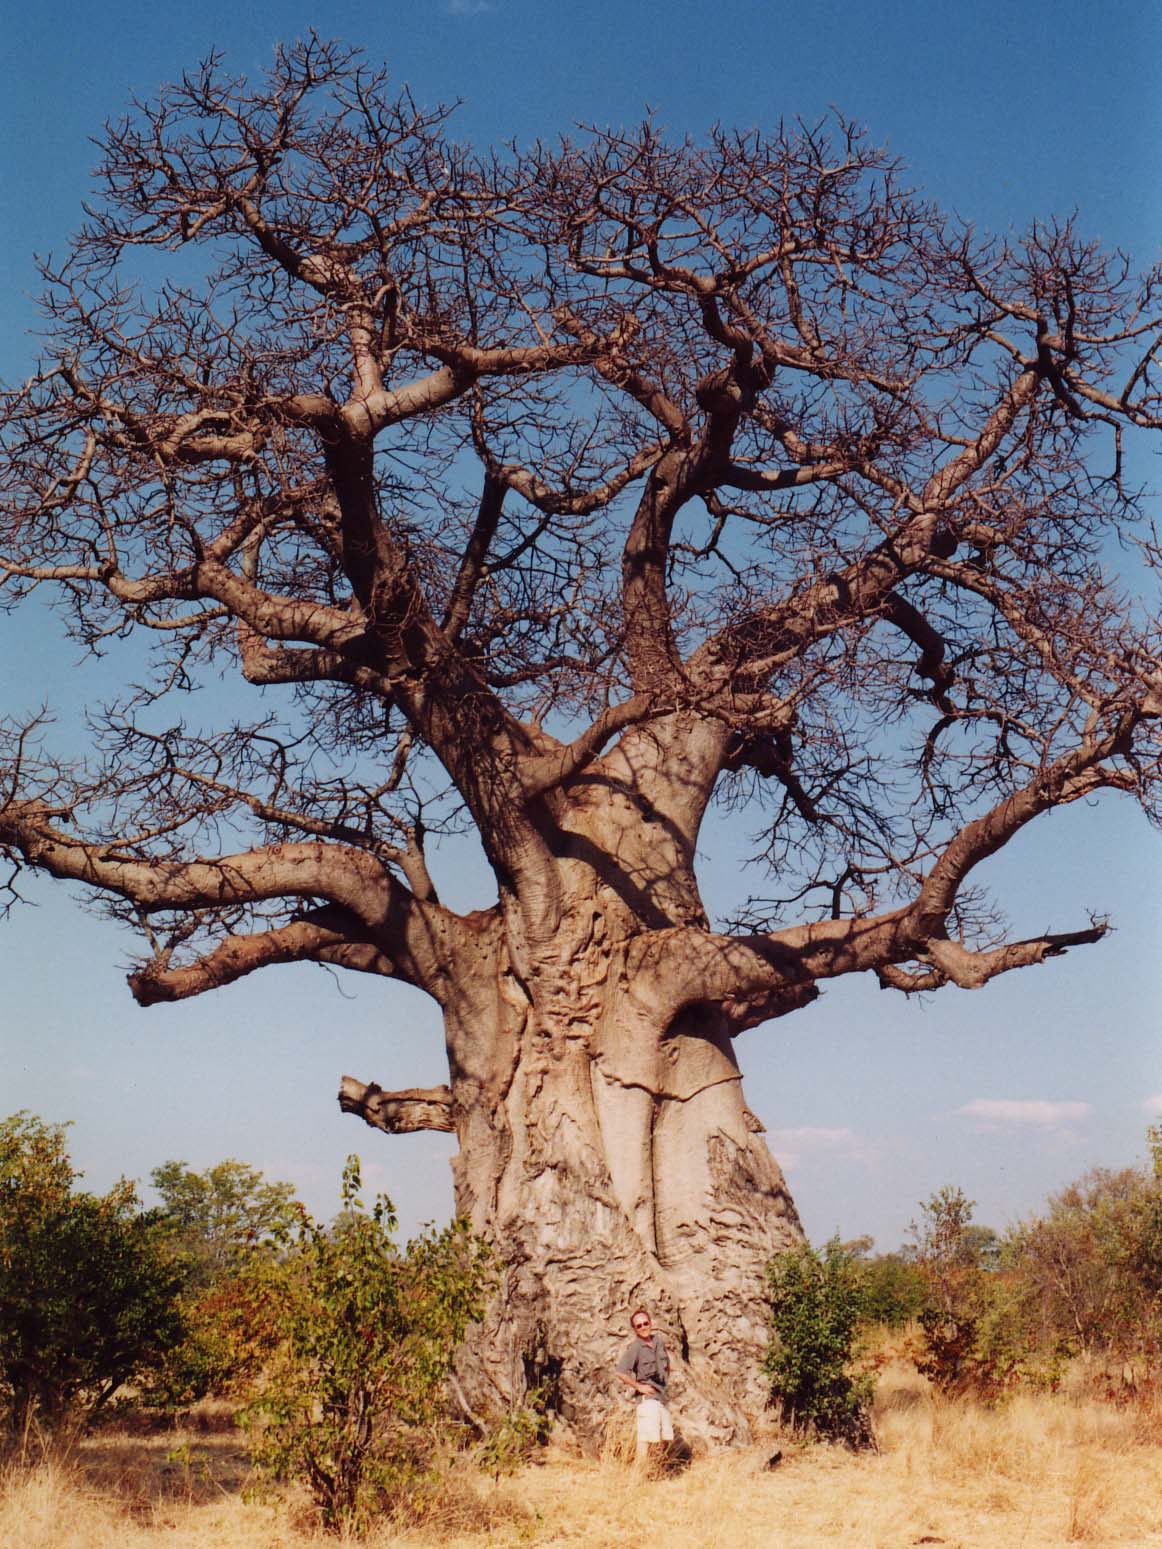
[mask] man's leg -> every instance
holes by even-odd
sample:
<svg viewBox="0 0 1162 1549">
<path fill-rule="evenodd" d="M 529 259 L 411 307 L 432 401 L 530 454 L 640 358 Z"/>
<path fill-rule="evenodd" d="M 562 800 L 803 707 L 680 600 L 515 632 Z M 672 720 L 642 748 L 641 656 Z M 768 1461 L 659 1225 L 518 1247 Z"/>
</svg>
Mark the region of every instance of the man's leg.
<svg viewBox="0 0 1162 1549">
<path fill-rule="evenodd" d="M 667 1404 L 658 1402 L 659 1444 L 654 1450 L 656 1454 L 655 1463 L 662 1472 L 666 1471 L 672 1463 L 674 1432 L 671 1415 Z"/>
<path fill-rule="evenodd" d="M 642 1398 L 637 1405 L 637 1437 L 635 1455 L 635 1460 L 638 1465 L 648 1465 L 651 1459 L 651 1454 L 662 1440 L 663 1424 L 663 1407 L 657 1399 Z"/>
</svg>

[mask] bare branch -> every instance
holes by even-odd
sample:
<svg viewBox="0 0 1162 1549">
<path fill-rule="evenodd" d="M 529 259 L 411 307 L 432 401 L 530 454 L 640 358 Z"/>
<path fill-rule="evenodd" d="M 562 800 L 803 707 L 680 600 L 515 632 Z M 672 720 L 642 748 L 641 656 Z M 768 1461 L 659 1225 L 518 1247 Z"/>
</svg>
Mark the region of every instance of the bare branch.
<svg viewBox="0 0 1162 1549">
<path fill-rule="evenodd" d="M 932 939 L 919 955 L 919 960 L 931 965 L 927 972 L 910 972 L 893 964 L 886 964 L 876 971 L 882 986 L 912 993 L 935 990 L 951 983 L 965 989 L 979 988 L 1001 973 L 1042 963 L 1049 958 L 1062 955 L 1071 947 L 1097 943 L 1109 930 L 1107 922 L 1099 922 L 1087 929 L 1072 932 L 1054 933 L 1013 942 L 985 951 L 971 951 L 955 941 Z"/>
<path fill-rule="evenodd" d="M 182 1000 L 227 985 L 259 969 L 278 964 L 311 961 L 390 977 L 396 975 L 396 964 L 374 945 L 350 940 L 354 917 L 318 910 L 277 928 L 258 933 L 228 935 L 197 961 L 172 967 L 163 957 L 130 974 L 128 983 L 136 1001 L 143 1006 Z"/>
<path fill-rule="evenodd" d="M 452 1095 L 449 1087 L 415 1088 L 385 1091 L 375 1083 L 364 1083 L 344 1074 L 339 1087 L 339 1104 L 342 1111 L 360 1116 L 370 1126 L 391 1134 L 425 1131 L 453 1132 L 454 1128 L 452 1117 Z"/>
</svg>

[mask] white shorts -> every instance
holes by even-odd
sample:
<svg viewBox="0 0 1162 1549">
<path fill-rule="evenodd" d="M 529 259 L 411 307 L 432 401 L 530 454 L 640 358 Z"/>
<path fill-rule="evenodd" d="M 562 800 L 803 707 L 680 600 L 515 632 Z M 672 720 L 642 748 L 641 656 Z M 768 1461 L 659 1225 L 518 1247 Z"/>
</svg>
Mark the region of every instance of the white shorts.
<svg viewBox="0 0 1162 1549">
<path fill-rule="evenodd" d="M 657 1399 L 642 1398 L 637 1405 L 637 1442 L 648 1444 L 674 1440 L 674 1433 L 669 1408 Z"/>
</svg>

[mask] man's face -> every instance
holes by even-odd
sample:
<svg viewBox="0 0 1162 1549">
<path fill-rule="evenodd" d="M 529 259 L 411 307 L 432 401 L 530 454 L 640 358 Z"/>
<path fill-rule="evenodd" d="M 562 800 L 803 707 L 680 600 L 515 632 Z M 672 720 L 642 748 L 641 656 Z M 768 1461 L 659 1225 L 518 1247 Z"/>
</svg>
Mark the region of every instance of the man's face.
<svg viewBox="0 0 1162 1549">
<path fill-rule="evenodd" d="M 640 1313 L 633 1318 L 631 1325 L 638 1337 L 644 1340 L 650 1337 L 652 1329 L 651 1317 L 644 1313 Z"/>
</svg>

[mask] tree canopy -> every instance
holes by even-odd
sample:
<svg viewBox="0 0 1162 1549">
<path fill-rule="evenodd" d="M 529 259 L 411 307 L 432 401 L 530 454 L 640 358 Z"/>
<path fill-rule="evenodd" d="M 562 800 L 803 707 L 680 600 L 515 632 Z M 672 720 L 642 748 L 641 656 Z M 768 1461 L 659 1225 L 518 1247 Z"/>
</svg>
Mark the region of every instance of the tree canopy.
<svg viewBox="0 0 1162 1549">
<path fill-rule="evenodd" d="M 125 1384 L 151 1374 L 181 1340 L 185 1329 L 177 1299 L 186 1277 L 168 1253 L 154 1213 L 142 1212 L 132 1185 L 123 1179 L 102 1197 L 75 1189 L 77 1178 L 64 1145 L 64 1128 L 20 1112 L 0 1121 L 0 1440 L 19 1450 L 47 1447 L 100 1412 Z"/>
<path fill-rule="evenodd" d="M 1132 531 L 1140 502 L 1124 476 L 1123 436 L 1156 425 L 1157 274 L 1138 282 L 1067 223 L 1034 229 L 1021 244 L 982 240 L 911 195 L 890 160 L 845 123 L 668 145 L 651 126 L 502 155 L 477 155 L 446 138 L 444 111 L 423 111 L 342 50 L 311 41 L 282 52 L 268 83 L 248 87 L 211 62 L 107 132 L 98 198 L 66 262 L 46 267 L 50 348 L 37 378 L 5 398 L 5 592 L 59 586 L 73 630 L 95 649 L 128 632 L 155 632 L 159 680 L 110 709 L 98 764 L 74 776 L 14 726 L 0 835 L 10 856 L 118 895 L 152 944 L 133 989 L 143 1001 L 193 993 L 267 962 L 306 957 L 430 979 L 422 940 L 447 927 L 423 861 L 423 838 L 465 806 L 504 885 L 519 884 L 539 818 L 620 732 L 682 717 L 685 742 L 704 740 L 672 820 L 690 826 L 710 792 L 758 804 L 776 878 L 769 909 L 742 912 L 750 929 L 802 915 L 787 938 L 804 978 L 869 965 L 897 988 L 975 983 L 1100 931 L 998 945 L 966 883 L 973 868 L 1041 810 L 1111 786 L 1152 800 L 1159 695 L 1156 632 L 1103 567 L 1110 533 Z M 195 730 L 158 702 L 230 664 L 254 685 L 288 685 L 250 724 Z M 255 832 L 266 839 L 223 862 L 194 858 L 210 836 Z M 652 924 L 698 916 L 651 877 Z"/>
<path fill-rule="evenodd" d="M 235 1159 L 225 1159 L 199 1174 L 182 1161 L 171 1160 L 152 1170 L 151 1181 L 162 1200 L 161 1221 L 186 1256 L 197 1279 L 208 1282 L 239 1267 L 256 1248 L 273 1245 L 285 1240 L 302 1215 L 291 1184 L 267 1181 L 260 1170 Z"/>
</svg>

